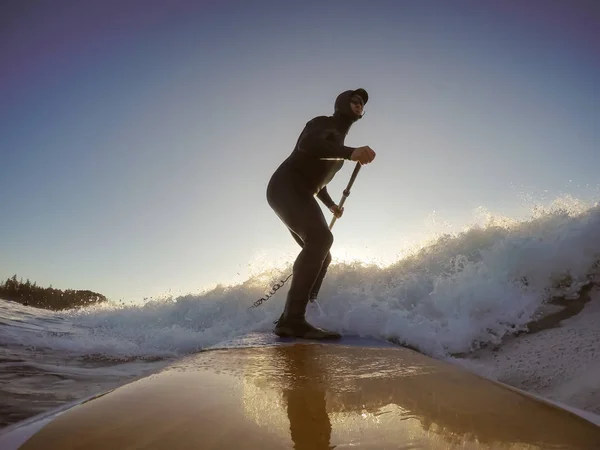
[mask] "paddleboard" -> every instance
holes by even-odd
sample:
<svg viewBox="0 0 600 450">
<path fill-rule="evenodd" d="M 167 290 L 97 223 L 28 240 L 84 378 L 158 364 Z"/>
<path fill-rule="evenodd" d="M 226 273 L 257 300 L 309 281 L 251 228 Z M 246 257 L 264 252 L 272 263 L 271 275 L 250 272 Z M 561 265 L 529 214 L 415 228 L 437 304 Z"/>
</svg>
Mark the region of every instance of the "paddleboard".
<svg viewBox="0 0 600 450">
<path fill-rule="evenodd" d="M 232 347 L 209 350 L 183 359 L 160 372 L 125 385 L 62 411 L 13 428 L 0 439 L 13 438 L 13 446 L 24 450 L 107 449 L 280 449 L 285 448 L 308 449 L 354 448 L 469 449 L 591 449 L 600 448 L 600 428 L 584 418 L 544 401 L 465 371 L 455 365 L 432 359 L 412 350 L 379 341 L 344 338 L 337 342 L 275 341 L 245 348 Z"/>
<path fill-rule="evenodd" d="M 340 339 L 330 339 L 317 341 L 298 338 L 279 337 L 270 332 L 254 332 L 243 336 L 223 341 L 209 348 L 209 350 L 217 349 L 258 347 L 271 346 L 287 345 L 295 343 L 313 343 L 318 342 L 325 345 L 338 345 L 368 347 L 397 347 L 397 345 L 389 341 L 370 337 L 366 337 L 355 335 L 345 335 Z"/>
</svg>

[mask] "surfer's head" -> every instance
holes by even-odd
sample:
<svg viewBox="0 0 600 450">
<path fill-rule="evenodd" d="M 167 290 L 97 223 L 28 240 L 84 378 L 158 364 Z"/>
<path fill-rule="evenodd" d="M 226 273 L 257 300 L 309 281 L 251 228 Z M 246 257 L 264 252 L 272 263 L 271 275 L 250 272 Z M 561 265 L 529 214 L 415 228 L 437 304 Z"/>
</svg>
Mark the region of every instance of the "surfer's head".
<svg viewBox="0 0 600 450">
<path fill-rule="evenodd" d="M 335 102 L 334 112 L 334 116 L 341 116 L 351 121 L 349 122 L 354 122 L 362 117 L 364 108 L 368 100 L 368 94 L 365 89 L 360 88 L 356 90 L 351 90 L 345 91 L 338 95 Z"/>
</svg>

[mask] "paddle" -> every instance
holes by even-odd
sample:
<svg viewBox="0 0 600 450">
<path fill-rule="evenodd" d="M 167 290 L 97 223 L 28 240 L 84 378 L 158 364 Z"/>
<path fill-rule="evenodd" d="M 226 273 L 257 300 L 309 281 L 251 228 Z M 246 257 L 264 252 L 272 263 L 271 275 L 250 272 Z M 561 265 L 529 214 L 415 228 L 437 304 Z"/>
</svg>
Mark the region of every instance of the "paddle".
<svg viewBox="0 0 600 450">
<path fill-rule="evenodd" d="M 341 208 L 350 194 L 350 190 L 361 168 L 361 163 L 357 162 L 350 179 L 348 184 L 346 188 L 344 189 L 342 198 L 338 206 Z M 337 217 L 334 216 L 329 226 L 330 230 L 334 227 L 333 226 L 336 221 Z"/>
</svg>

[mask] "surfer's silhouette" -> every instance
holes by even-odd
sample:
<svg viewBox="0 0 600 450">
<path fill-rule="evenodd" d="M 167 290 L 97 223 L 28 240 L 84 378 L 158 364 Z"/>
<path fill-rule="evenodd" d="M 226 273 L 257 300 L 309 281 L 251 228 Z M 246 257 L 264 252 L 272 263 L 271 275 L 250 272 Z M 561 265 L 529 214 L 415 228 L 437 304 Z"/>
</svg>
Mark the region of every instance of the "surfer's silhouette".
<svg viewBox="0 0 600 450">
<path fill-rule="evenodd" d="M 338 219 L 343 215 L 343 208 L 334 203 L 326 187 L 343 165 L 344 160 L 351 160 L 366 164 L 375 159 L 375 152 L 368 146 L 354 148 L 343 145 L 345 138 L 352 124 L 362 117 L 364 107 L 368 100 L 368 93 L 363 89 L 343 91 L 336 99 L 333 116 L 318 116 L 309 121 L 300 135 L 293 151 L 277 169 L 270 179 L 267 190 L 268 203 L 289 230 L 302 249 L 294 263 L 292 279 L 284 310 L 273 332 L 282 337 L 299 337 L 309 339 L 337 339 L 340 334 L 315 327 L 304 320 L 308 300 L 316 298 L 331 260 L 330 249 L 334 239 L 322 212 L 314 197 L 318 197 Z"/>
<path fill-rule="evenodd" d="M 313 346 L 309 345 L 300 345 L 296 346 L 283 346 L 278 350 L 286 367 L 286 373 L 291 374 L 286 387 L 283 391 L 283 396 L 287 404 L 287 413 L 290 424 L 290 434 L 296 450 L 328 450 L 334 448 L 330 443 L 332 426 L 326 408 L 325 394 L 327 390 L 323 371 L 319 364 L 318 357 Z M 315 374 L 323 375 L 315 378 Z"/>
</svg>

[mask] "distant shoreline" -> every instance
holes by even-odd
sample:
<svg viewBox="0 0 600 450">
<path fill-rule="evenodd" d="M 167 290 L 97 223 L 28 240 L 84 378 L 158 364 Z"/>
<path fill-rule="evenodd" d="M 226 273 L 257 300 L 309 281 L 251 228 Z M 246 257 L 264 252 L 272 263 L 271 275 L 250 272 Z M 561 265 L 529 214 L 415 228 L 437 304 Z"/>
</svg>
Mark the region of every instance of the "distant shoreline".
<svg viewBox="0 0 600 450">
<path fill-rule="evenodd" d="M 62 310 L 88 306 L 99 303 L 103 303 L 107 301 L 104 295 L 88 290 L 56 289 L 52 287 L 40 287 L 34 282 L 32 284 L 28 278 L 24 283 L 21 277 L 18 281 L 16 273 L 13 277 L 7 279 L 0 287 L 0 299 L 15 302 L 26 306 L 50 310 Z"/>
</svg>

